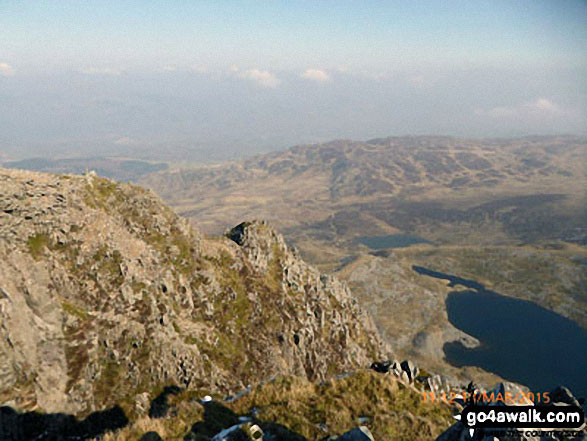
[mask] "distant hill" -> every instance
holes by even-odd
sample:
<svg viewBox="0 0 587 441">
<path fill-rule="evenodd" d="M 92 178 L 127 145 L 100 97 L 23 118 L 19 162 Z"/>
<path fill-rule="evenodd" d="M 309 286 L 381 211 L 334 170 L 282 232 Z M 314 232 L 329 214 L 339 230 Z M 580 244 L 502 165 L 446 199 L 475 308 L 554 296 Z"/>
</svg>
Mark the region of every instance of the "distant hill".
<svg viewBox="0 0 587 441">
<path fill-rule="evenodd" d="M 331 246 L 353 247 L 355 238 L 398 233 L 411 233 L 437 244 L 504 244 L 556 239 L 579 243 L 587 242 L 586 188 L 587 138 L 568 137 L 534 137 L 514 139 L 462 139 L 446 137 L 392 137 L 360 142 L 340 140 L 322 144 L 296 147 L 242 161 L 204 168 L 166 171 L 144 176 L 139 182 L 155 190 L 182 215 L 195 219 L 205 232 L 219 233 L 242 216 L 252 214 L 269 219 L 304 251 L 310 253 L 312 240 Z M 322 256 L 313 256 L 318 261 L 327 261 L 329 257 L 322 252 Z"/>
<path fill-rule="evenodd" d="M 586 279 L 587 233 L 587 138 L 568 136 L 532 137 L 509 139 L 466 139 L 430 136 L 380 138 L 362 142 L 347 140 L 301 146 L 233 163 L 196 169 L 168 170 L 145 176 L 139 181 L 158 192 L 173 208 L 211 234 L 219 234 L 241 217 L 260 216 L 275 224 L 308 261 L 348 281 L 362 305 L 371 312 L 380 330 L 398 353 L 450 372 L 441 349 L 444 343 L 466 337 L 449 324 L 444 302 L 448 291 L 443 282 L 426 280 L 413 273 L 411 265 L 420 265 L 477 280 L 499 289 L 500 294 L 531 300 L 587 327 Z"/>
<path fill-rule="evenodd" d="M 44 158 L 34 158 L 15 161 L 7 161 L 2 164 L 3 167 L 8 168 L 64 174 L 81 174 L 88 170 L 95 171 L 98 175 L 120 181 L 127 182 L 136 181 L 142 176 L 146 174 L 168 169 L 168 165 L 164 163 L 153 163 L 137 160 L 100 157 L 82 157 L 80 158 L 48 159 Z"/>
</svg>

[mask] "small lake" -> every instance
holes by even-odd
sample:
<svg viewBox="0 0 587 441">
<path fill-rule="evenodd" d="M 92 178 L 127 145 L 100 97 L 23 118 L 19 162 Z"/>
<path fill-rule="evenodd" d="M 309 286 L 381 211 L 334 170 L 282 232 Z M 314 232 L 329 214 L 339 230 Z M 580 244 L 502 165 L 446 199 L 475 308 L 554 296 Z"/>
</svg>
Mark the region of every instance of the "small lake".
<svg viewBox="0 0 587 441">
<path fill-rule="evenodd" d="M 376 236 L 365 236 L 357 238 L 356 241 L 368 247 L 373 250 L 377 250 L 389 248 L 402 248 L 417 244 L 425 243 L 430 244 L 431 242 L 419 237 L 406 234 L 392 234 L 394 235 Z"/>
<path fill-rule="evenodd" d="M 423 275 L 449 280 L 449 286 L 461 285 L 468 289 L 450 292 L 445 303 L 449 321 L 457 328 L 477 338 L 481 343 L 480 347 L 470 349 L 457 342 L 445 344 L 444 349 L 446 359 L 455 366 L 477 366 L 487 371 L 496 373 L 506 379 L 526 385 L 535 392 L 547 392 L 559 385 L 565 385 L 578 397 L 585 397 L 587 393 L 587 331 L 570 320 L 532 302 L 508 297 L 486 289 L 481 283 L 415 266 L 414 270 Z"/>
</svg>

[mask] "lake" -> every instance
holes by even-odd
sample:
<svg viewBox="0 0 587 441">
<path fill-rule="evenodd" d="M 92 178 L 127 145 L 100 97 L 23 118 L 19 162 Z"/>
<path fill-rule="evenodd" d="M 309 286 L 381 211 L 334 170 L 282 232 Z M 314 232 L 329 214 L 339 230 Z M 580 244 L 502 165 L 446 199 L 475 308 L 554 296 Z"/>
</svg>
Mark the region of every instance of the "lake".
<svg viewBox="0 0 587 441">
<path fill-rule="evenodd" d="M 449 280 L 451 286 L 463 285 L 466 289 L 449 293 L 446 302 L 448 319 L 455 327 L 477 338 L 481 343 L 480 347 L 470 349 L 457 342 L 447 343 L 443 347 L 447 361 L 456 366 L 477 366 L 487 371 L 495 373 L 506 379 L 526 385 L 535 392 L 548 392 L 558 385 L 565 385 L 578 397 L 585 397 L 587 393 L 587 331 L 570 320 L 532 302 L 508 297 L 486 289 L 483 285 L 475 281 L 414 266 L 414 270 L 423 275 Z"/>
<path fill-rule="evenodd" d="M 391 234 L 393 235 L 377 236 L 365 236 L 357 238 L 356 241 L 369 247 L 370 249 L 377 250 L 389 248 L 402 248 L 417 244 L 424 243 L 430 244 L 431 242 L 419 237 L 406 234 Z"/>
</svg>

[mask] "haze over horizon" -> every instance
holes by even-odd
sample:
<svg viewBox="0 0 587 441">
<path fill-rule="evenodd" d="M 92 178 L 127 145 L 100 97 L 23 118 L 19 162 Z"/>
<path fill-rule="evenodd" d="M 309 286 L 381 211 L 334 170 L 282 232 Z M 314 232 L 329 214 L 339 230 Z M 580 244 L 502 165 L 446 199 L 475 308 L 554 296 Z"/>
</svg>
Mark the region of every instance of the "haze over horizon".
<svg viewBox="0 0 587 441">
<path fill-rule="evenodd" d="M 432 134 L 477 137 L 503 137 L 531 134 L 587 133 L 587 4 L 583 1 L 507 1 L 393 2 L 368 1 L 359 6 L 351 2 L 170 2 L 106 1 L 95 4 L 67 1 L 59 2 L 5 1 L 0 6 L 0 158 L 72 154 L 114 154 L 165 158 L 169 151 L 188 158 L 191 152 L 201 150 L 220 157 L 240 156 L 302 143 L 318 142 L 336 138 L 365 139 L 387 135 Z"/>
</svg>

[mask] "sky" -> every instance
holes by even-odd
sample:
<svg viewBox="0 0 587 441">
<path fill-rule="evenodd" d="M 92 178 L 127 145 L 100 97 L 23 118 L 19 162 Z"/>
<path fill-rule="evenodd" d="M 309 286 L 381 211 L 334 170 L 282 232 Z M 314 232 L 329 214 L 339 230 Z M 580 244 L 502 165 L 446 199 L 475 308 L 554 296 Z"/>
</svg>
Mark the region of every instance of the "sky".
<svg viewBox="0 0 587 441">
<path fill-rule="evenodd" d="M 198 157 L 197 152 L 218 156 L 245 155 L 302 143 L 319 142 L 337 138 L 366 139 L 390 135 L 435 134 L 472 137 L 517 136 L 532 134 L 587 133 L 587 0 L 348 1 L 193 1 L 181 0 L 20 1 L 0 0 L 0 158 L 89 154 Z"/>
</svg>

